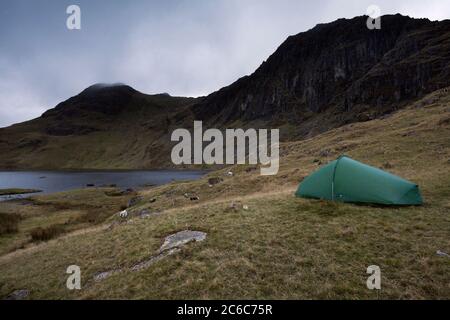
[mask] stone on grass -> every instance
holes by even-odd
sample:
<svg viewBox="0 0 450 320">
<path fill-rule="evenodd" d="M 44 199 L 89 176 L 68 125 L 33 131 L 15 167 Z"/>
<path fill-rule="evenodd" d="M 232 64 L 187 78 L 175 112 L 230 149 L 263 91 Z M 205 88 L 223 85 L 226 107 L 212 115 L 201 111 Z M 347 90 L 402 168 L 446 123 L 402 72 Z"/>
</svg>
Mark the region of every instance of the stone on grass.
<svg viewBox="0 0 450 320">
<path fill-rule="evenodd" d="M 230 211 L 236 212 L 244 208 L 243 207 L 243 206 L 241 202 L 238 202 L 232 201 L 228 207 L 226 209 L 227 212 L 231 212 Z"/>
<path fill-rule="evenodd" d="M 184 230 L 186 231 L 181 231 L 165 238 L 165 240 L 162 246 L 160 247 L 159 252 L 161 252 L 175 248 L 186 244 L 193 241 L 202 241 L 206 239 L 206 233 L 198 231 Z"/>
<path fill-rule="evenodd" d="M 134 271 L 140 271 L 145 269 L 157 262 L 168 256 L 172 255 L 181 251 L 181 246 L 185 245 L 190 242 L 195 241 L 202 241 L 206 239 L 206 233 L 198 231 L 185 230 L 166 237 L 165 241 L 159 250 L 157 254 L 152 256 L 147 259 L 140 262 L 136 264 L 127 270 Z M 104 280 L 116 273 L 124 271 L 126 269 L 122 269 L 118 268 L 120 269 L 115 269 L 98 273 L 94 276 L 93 281 L 98 282 Z"/>
<path fill-rule="evenodd" d="M 30 290 L 22 289 L 21 290 L 17 290 L 13 292 L 8 296 L 7 296 L 6 300 L 21 300 L 27 298 L 30 292 L 28 291 Z"/>
<path fill-rule="evenodd" d="M 439 249 L 436 253 L 438 256 L 450 258 L 450 255 L 440 250 Z"/>
<path fill-rule="evenodd" d="M 115 270 L 104 271 L 106 272 L 101 272 L 95 275 L 94 277 L 94 281 L 98 282 L 106 279 L 113 275 L 115 273 L 121 272 L 123 270 L 119 269 L 113 269 Z"/>
<path fill-rule="evenodd" d="M 149 217 L 161 215 L 161 212 L 155 211 L 157 212 L 151 212 L 147 209 L 144 209 L 137 213 L 137 215 L 138 217 L 143 218 L 149 218 Z"/>
<path fill-rule="evenodd" d="M 159 254 L 137 264 L 133 266 L 130 270 L 133 271 L 140 271 L 146 269 L 155 263 L 168 256 L 176 253 L 180 251 L 180 249 L 178 248 L 173 248 L 169 250 L 167 250 Z"/>
</svg>

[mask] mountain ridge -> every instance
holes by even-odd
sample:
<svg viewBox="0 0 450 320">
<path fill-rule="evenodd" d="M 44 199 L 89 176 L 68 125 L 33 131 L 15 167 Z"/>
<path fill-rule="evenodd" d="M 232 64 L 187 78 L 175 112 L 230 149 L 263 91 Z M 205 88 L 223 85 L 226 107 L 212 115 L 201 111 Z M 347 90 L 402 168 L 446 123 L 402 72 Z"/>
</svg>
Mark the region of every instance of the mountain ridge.
<svg viewBox="0 0 450 320">
<path fill-rule="evenodd" d="M 193 120 L 203 120 L 208 126 L 220 128 L 233 127 L 280 127 L 281 138 L 286 141 L 307 138 L 349 123 L 369 120 L 387 115 L 433 91 L 450 86 L 450 20 L 436 22 L 397 15 L 382 16 L 382 30 L 369 30 L 366 26 L 366 15 L 318 25 L 307 31 L 288 37 L 272 55 L 251 74 L 205 97 L 194 98 L 174 97 L 164 94 L 146 95 L 125 84 L 95 84 L 47 111 L 40 118 L 0 129 L 0 167 L 8 169 L 34 168 L 59 169 L 141 169 L 170 167 L 170 131 L 182 127 L 191 129 Z"/>
<path fill-rule="evenodd" d="M 280 117 L 285 121 L 302 124 L 306 129 L 299 136 L 305 136 L 317 126 L 317 122 L 307 125 L 308 118 L 318 112 L 323 112 L 330 109 L 330 105 L 335 106 L 338 112 L 345 113 L 354 109 L 356 117 L 350 117 L 328 124 L 324 129 L 363 119 L 357 117 L 368 108 L 378 112 L 374 116 L 395 110 L 391 105 L 394 101 L 405 104 L 410 100 L 449 85 L 450 65 L 450 21 L 432 22 L 426 19 L 414 19 L 400 15 L 382 16 L 382 30 L 369 30 L 366 26 L 367 17 L 363 16 L 350 19 L 340 19 L 330 23 L 317 26 L 309 30 L 290 37 L 251 75 L 240 79 L 234 83 L 208 96 L 194 110 L 197 117 L 212 122 L 231 122 L 239 118 L 249 121 L 264 118 L 270 123 Z M 418 66 L 424 69 L 417 72 L 417 79 L 414 78 L 415 61 L 409 61 L 404 58 L 412 58 L 422 50 L 436 49 L 432 46 L 439 37 L 444 39 L 438 52 L 430 52 L 433 56 L 420 57 Z M 437 76 L 439 67 L 443 69 L 437 81 L 430 81 L 428 74 Z M 400 77 L 404 71 L 411 73 L 411 79 Z M 341 33 L 345 35 L 345 42 L 339 43 Z M 421 85 L 429 85 L 420 92 L 416 92 Z M 437 61 L 427 63 L 426 58 L 436 58 Z M 375 81 L 375 90 L 371 89 L 371 81 Z M 386 108 L 374 109 L 382 105 Z M 399 69 L 391 69 L 393 65 Z"/>
</svg>

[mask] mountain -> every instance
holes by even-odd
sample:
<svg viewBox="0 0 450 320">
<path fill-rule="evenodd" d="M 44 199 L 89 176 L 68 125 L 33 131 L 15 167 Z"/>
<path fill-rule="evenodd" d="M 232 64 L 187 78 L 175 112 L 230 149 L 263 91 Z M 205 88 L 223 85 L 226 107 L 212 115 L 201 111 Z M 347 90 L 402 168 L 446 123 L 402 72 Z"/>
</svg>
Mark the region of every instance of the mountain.
<svg viewBox="0 0 450 320">
<path fill-rule="evenodd" d="M 0 167 L 8 169 L 30 168 L 63 169 L 127 169 L 165 166 L 170 158 L 162 158 L 161 153 L 170 154 L 167 142 L 170 138 L 170 127 L 174 121 L 179 121 L 179 126 L 187 117 L 183 116 L 186 109 L 198 100 L 193 98 L 173 97 L 167 94 L 147 95 L 123 84 L 108 85 L 96 84 L 86 89 L 79 94 L 59 104 L 54 108 L 47 111 L 39 118 L 9 127 L 0 129 L 0 151 L 3 155 L 0 161 Z"/>
<path fill-rule="evenodd" d="M 232 123 L 236 121 L 248 124 L 263 121 L 274 126 L 287 125 L 285 132 L 298 137 L 310 136 L 350 122 L 368 120 L 398 109 L 410 101 L 435 90 L 450 85 L 450 20 L 439 22 L 432 22 L 426 19 L 414 19 L 399 15 L 388 15 L 381 18 L 382 25 L 381 30 L 369 30 L 366 26 L 367 16 L 350 19 L 341 19 L 331 23 L 318 25 L 313 29 L 288 38 L 269 59 L 260 66 L 254 73 L 210 95 L 194 108 L 196 117 L 214 123 Z"/>
<path fill-rule="evenodd" d="M 70 169 L 125 169 L 170 167 L 170 131 L 180 127 L 191 128 L 193 119 L 204 120 L 209 127 L 278 127 L 283 140 L 296 140 L 311 137 L 342 125 L 384 117 L 431 92 L 450 85 L 450 20 L 436 22 L 397 15 L 381 16 L 382 26 L 380 30 L 369 30 L 366 26 L 367 16 L 338 20 L 331 23 L 318 25 L 310 30 L 288 38 L 254 73 L 204 98 L 190 98 L 172 97 L 166 94 L 154 95 L 143 94 L 124 84 L 105 85 L 99 84 L 89 87 L 78 95 L 63 102 L 36 119 L 0 130 L 0 167 L 11 169 L 23 168 Z"/>
</svg>

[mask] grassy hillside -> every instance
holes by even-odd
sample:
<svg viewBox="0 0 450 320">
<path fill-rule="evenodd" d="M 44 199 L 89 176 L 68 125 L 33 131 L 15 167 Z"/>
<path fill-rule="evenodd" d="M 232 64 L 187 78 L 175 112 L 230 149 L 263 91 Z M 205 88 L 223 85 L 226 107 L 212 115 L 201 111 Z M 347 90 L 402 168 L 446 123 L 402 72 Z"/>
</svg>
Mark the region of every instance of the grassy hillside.
<svg viewBox="0 0 450 320">
<path fill-rule="evenodd" d="M 173 97 L 166 95 L 149 95 L 143 94 L 127 86 L 105 87 L 98 88 L 95 84 L 78 95 L 63 102 L 36 119 L 6 128 L 0 128 L 0 169 L 121 169 L 154 168 L 166 166 L 170 159 L 170 139 L 171 127 L 182 127 L 184 122 L 190 119 L 186 108 L 197 100 L 192 98 Z"/>
<path fill-rule="evenodd" d="M 19 289 L 31 290 L 29 298 L 77 299 L 82 298 L 145 298 L 218 299 L 222 298 L 329 299 L 450 299 L 450 259 L 436 254 L 437 249 L 450 254 L 450 94 L 443 90 L 429 95 L 405 109 L 380 119 L 347 125 L 309 139 L 282 144 L 279 175 L 272 177 L 261 177 L 257 168 L 246 166 L 233 167 L 211 173 L 204 179 L 193 182 L 175 183 L 141 191 L 142 200 L 130 209 L 130 217 L 118 218 L 117 211 L 108 208 L 110 216 L 103 226 L 67 234 L 51 241 L 29 246 L 0 256 L 0 297 Z M 293 194 L 299 181 L 314 170 L 344 153 L 356 159 L 392 172 L 419 184 L 425 201 L 421 207 L 385 207 L 344 204 L 295 198 Z M 145 270 L 134 272 L 127 268 L 156 254 L 166 236 L 186 229 L 207 232 L 206 241 L 186 245 L 181 251 L 161 259 Z M 82 272 L 82 290 L 74 292 L 65 289 L 66 269 L 71 264 L 80 265 Z M 367 267 L 375 264 L 382 268 L 382 289 L 379 293 L 366 289 Z M 92 280 L 95 274 L 121 268 L 125 270 L 99 282 Z M 223 181 L 210 187 L 207 179 L 219 176 Z M 136 215 L 144 209 L 156 214 L 143 218 Z M 191 201 L 184 194 L 198 195 L 200 201 Z M 225 175 L 231 169 L 233 176 Z"/>
</svg>

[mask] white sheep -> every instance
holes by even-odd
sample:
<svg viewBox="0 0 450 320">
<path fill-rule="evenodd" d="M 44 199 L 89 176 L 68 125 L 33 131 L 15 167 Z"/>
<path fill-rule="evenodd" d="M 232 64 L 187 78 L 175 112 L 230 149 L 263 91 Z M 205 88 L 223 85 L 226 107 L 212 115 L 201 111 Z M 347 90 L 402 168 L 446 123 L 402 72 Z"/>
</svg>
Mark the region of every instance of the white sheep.
<svg viewBox="0 0 450 320">
<path fill-rule="evenodd" d="M 119 215 L 121 218 L 125 218 L 129 215 L 128 214 L 127 210 L 123 210 L 125 211 L 121 211 L 119 214 Z"/>
</svg>

